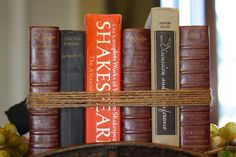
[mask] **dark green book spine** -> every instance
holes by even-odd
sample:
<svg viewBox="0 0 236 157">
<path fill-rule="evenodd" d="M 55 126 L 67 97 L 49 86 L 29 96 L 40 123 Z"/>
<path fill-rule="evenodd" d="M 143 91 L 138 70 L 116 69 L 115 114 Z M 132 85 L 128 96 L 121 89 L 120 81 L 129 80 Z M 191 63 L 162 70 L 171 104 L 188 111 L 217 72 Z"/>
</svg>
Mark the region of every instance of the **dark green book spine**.
<svg viewBox="0 0 236 157">
<path fill-rule="evenodd" d="M 84 31 L 61 30 L 60 33 L 60 92 L 67 92 L 84 91 L 84 70 L 85 66 L 84 61 L 85 50 L 84 43 L 85 39 L 85 35 Z M 64 108 L 60 110 L 60 143 L 61 147 L 68 146 L 74 144 L 80 144 L 84 143 L 84 108 Z"/>
</svg>

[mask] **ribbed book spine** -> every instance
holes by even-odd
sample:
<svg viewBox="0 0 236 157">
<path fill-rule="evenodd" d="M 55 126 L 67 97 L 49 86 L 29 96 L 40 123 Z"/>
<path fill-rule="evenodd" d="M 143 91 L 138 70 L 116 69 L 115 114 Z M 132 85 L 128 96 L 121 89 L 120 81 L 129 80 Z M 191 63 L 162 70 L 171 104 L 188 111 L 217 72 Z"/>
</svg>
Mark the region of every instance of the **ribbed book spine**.
<svg viewBox="0 0 236 157">
<path fill-rule="evenodd" d="M 97 91 L 101 92 L 106 91 L 117 91 L 121 90 L 121 15 L 117 14 L 90 14 L 85 17 L 86 27 L 86 81 L 85 85 L 86 91 Z M 120 132 L 121 124 L 120 107 L 114 106 L 112 103 L 111 106 L 97 107 L 90 107 L 86 108 L 85 115 L 85 123 L 86 129 L 85 142 L 88 143 L 97 142 L 101 142 L 120 141 Z M 102 99 L 110 99 L 105 97 Z"/>
<path fill-rule="evenodd" d="M 151 21 L 150 27 L 151 29 L 151 90 L 159 90 L 178 89 L 179 87 L 179 50 L 179 13 L 178 9 L 172 8 L 161 8 L 157 7 L 151 9 L 150 17 Z M 169 106 L 171 107 L 160 106 L 162 107 L 152 107 L 152 142 L 176 146 L 179 146 L 179 107 Z"/>
<path fill-rule="evenodd" d="M 84 61 L 85 57 L 85 35 L 84 31 L 74 30 L 61 30 L 60 33 L 60 92 L 69 92 L 84 91 L 84 71 L 85 66 Z M 85 128 L 84 123 L 84 108 L 80 107 L 81 108 L 64 108 L 60 109 L 60 143 L 61 147 L 63 147 L 76 144 L 80 144 L 84 143 L 84 132 Z"/>
<path fill-rule="evenodd" d="M 145 90 L 151 90 L 151 76 L 150 67 L 151 57 L 150 29 L 139 29 L 131 28 L 129 29 L 124 29 L 123 33 L 122 52 L 122 78 L 123 76 L 122 88 L 124 91 Z M 122 140 L 125 141 L 151 142 L 151 107 L 129 107 L 127 103 L 127 106 L 122 108 Z"/>
<path fill-rule="evenodd" d="M 208 26 L 181 26 L 180 29 L 180 89 L 209 89 L 209 43 Z M 210 107 L 201 105 L 199 106 L 181 107 L 180 113 L 181 117 L 180 121 L 181 131 L 181 139 L 180 144 L 182 148 L 203 152 L 209 150 L 210 146 Z"/>
<path fill-rule="evenodd" d="M 34 26 L 30 28 L 30 86 L 30 92 L 59 92 L 59 27 L 40 27 Z M 30 138 L 30 154 L 32 155 L 57 148 L 59 147 L 59 114 L 57 109 L 39 108 L 32 108 L 29 112 L 29 116 L 30 124 L 29 122 Z"/>
</svg>

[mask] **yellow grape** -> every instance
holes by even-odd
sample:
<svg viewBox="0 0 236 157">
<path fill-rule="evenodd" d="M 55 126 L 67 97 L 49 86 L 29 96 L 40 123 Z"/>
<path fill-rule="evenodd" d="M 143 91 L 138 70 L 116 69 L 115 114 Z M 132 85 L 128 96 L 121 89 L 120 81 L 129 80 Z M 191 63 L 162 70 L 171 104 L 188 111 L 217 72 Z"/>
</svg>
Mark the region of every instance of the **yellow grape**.
<svg viewBox="0 0 236 157">
<path fill-rule="evenodd" d="M 219 135 L 224 137 L 224 131 L 225 127 L 224 126 L 220 128 L 219 129 Z"/>
<path fill-rule="evenodd" d="M 1 127 L 0 128 L 0 134 L 3 134 L 6 138 L 8 134 L 7 130 Z"/>
<path fill-rule="evenodd" d="M 10 153 L 6 150 L 4 149 L 0 149 L 0 157 L 11 157 Z"/>
<path fill-rule="evenodd" d="M 16 149 L 17 151 L 18 152 L 22 155 L 26 155 L 28 153 L 29 149 L 29 145 L 26 143 L 20 143 L 20 145 L 18 145 Z"/>
<path fill-rule="evenodd" d="M 12 133 L 8 135 L 7 141 L 7 145 L 11 147 L 15 147 L 19 145 L 21 141 L 21 140 L 20 136 L 15 133 Z"/>
<path fill-rule="evenodd" d="M 232 122 L 229 122 L 225 125 L 224 130 L 224 134 L 226 138 L 226 139 L 230 139 L 231 138 L 235 135 L 236 135 L 236 123 Z"/>
<path fill-rule="evenodd" d="M 230 137 L 229 144 L 229 145 L 236 146 L 236 133 L 231 139 Z"/>
<path fill-rule="evenodd" d="M 5 134 L 4 136 L 1 132 L 0 134 L 0 146 L 1 146 L 5 143 L 6 139 Z"/>
<path fill-rule="evenodd" d="M 8 123 L 4 125 L 4 129 L 9 133 L 17 133 L 17 129 L 15 125 L 11 123 Z"/>
<path fill-rule="evenodd" d="M 219 130 L 218 126 L 212 123 L 210 125 L 210 131 L 211 139 L 219 134 Z"/>
<path fill-rule="evenodd" d="M 218 135 L 214 137 L 211 139 L 211 149 L 215 149 L 220 148 L 224 146 L 225 146 L 226 142 L 225 138 L 221 136 Z"/>
<path fill-rule="evenodd" d="M 218 152 L 218 157 L 235 157 L 234 153 L 228 150 L 223 150 Z"/>
<path fill-rule="evenodd" d="M 29 148 L 29 146 L 26 140 L 22 138 L 21 137 L 18 133 L 17 129 L 15 125 L 11 123 L 7 123 L 2 127 L 0 127 L 0 157 L 21 157 L 28 154 Z"/>
</svg>

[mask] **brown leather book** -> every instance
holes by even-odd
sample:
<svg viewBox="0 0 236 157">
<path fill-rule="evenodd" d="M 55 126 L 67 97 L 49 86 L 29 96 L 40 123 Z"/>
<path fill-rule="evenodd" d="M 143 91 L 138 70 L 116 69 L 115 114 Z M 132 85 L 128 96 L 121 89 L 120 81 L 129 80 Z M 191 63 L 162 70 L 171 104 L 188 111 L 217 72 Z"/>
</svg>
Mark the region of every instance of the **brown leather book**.
<svg viewBox="0 0 236 157">
<path fill-rule="evenodd" d="M 151 49 L 150 40 L 150 29 L 139 29 L 131 28 L 129 29 L 124 29 L 123 34 L 123 41 L 122 62 L 123 60 L 122 67 L 122 72 L 123 78 L 122 87 L 124 91 L 139 90 L 151 90 L 150 61 Z M 127 106 L 122 108 L 122 141 L 132 141 L 151 142 L 151 107 L 131 107 Z"/>
<path fill-rule="evenodd" d="M 30 29 L 30 79 L 29 84 L 30 92 L 59 92 L 59 27 L 37 26 L 31 26 Z M 59 147 L 59 113 L 57 109 L 39 108 L 34 108 L 29 110 L 29 118 L 30 122 L 29 126 L 30 134 L 30 154 L 33 155 Z"/>
<path fill-rule="evenodd" d="M 180 29 L 180 89 L 209 89 L 209 47 L 208 26 L 181 26 Z M 200 106 L 181 107 L 180 112 L 180 133 L 181 131 L 180 143 L 181 147 L 187 149 L 203 152 L 209 150 L 210 146 L 210 110 L 209 106 L 200 105 Z"/>
</svg>

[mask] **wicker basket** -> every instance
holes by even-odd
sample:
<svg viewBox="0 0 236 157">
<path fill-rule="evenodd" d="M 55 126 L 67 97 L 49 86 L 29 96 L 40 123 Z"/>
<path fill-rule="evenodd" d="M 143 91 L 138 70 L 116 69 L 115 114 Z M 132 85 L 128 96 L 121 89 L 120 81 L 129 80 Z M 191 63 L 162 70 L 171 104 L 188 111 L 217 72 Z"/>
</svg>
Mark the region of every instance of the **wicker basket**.
<svg viewBox="0 0 236 157">
<path fill-rule="evenodd" d="M 118 143 L 103 143 L 89 144 L 74 146 L 47 152 L 36 155 L 35 157 L 209 157 L 208 155 L 195 152 L 191 151 L 184 150 L 180 148 L 163 145 L 150 143 L 128 142 L 122 142 Z"/>
</svg>

